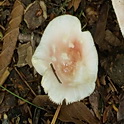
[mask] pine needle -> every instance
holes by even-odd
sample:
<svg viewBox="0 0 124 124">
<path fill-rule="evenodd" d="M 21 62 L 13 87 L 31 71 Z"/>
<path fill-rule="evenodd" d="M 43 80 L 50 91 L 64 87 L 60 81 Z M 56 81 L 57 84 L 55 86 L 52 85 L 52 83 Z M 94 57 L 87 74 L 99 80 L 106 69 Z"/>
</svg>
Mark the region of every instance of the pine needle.
<svg viewBox="0 0 124 124">
<path fill-rule="evenodd" d="M 34 104 L 23 98 L 19 96 L 7 89 L 1 85 L 0 86 L 0 87 L 9 93 L 18 98 L 31 105 L 42 110 L 47 111 L 45 109 Z"/>
</svg>

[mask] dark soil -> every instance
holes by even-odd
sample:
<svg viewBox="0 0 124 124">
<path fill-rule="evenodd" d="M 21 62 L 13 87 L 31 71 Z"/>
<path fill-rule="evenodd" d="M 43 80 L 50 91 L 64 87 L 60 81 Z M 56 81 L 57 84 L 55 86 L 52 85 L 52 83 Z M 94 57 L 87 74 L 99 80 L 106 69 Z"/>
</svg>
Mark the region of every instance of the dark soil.
<svg viewBox="0 0 124 124">
<path fill-rule="evenodd" d="M 99 68 L 98 77 L 96 83 L 96 89 L 92 95 L 79 102 L 66 106 L 62 107 L 58 117 L 56 119 L 56 124 L 74 124 L 72 123 L 81 124 L 124 124 L 124 39 L 120 31 L 117 19 L 110 0 L 44 0 L 44 4 L 40 7 L 39 0 L 20 0 L 24 8 L 20 7 L 20 5 L 15 5 L 16 6 L 21 8 L 17 11 L 13 9 L 14 7 L 15 0 L 0 0 L 0 70 L 0 85 L 4 87 L 0 87 L 0 122 L 3 124 L 50 124 L 52 120 L 58 105 L 51 102 L 45 93 L 40 83 L 42 78 L 34 69 L 31 63 L 31 58 L 35 49 L 39 43 L 45 28 L 52 19 L 60 15 L 67 14 L 73 15 L 79 18 L 81 22 L 82 26 L 82 31 L 89 30 L 93 36 L 96 47 L 98 52 L 99 60 Z M 6 35 L 9 31 L 14 31 L 15 29 L 10 26 L 10 22 L 12 19 L 15 23 L 15 24 L 20 31 L 14 33 L 12 45 L 14 40 L 16 45 L 11 47 L 10 51 L 5 54 L 3 60 L 4 39 Z M 22 16 L 19 14 L 20 18 L 16 21 L 16 13 L 21 13 L 22 9 Z M 7 41 L 5 49 L 12 44 Z M 11 15 L 13 10 L 13 16 Z M 16 39 L 16 33 L 18 37 Z M 34 105 L 29 104 L 33 103 Z"/>
</svg>

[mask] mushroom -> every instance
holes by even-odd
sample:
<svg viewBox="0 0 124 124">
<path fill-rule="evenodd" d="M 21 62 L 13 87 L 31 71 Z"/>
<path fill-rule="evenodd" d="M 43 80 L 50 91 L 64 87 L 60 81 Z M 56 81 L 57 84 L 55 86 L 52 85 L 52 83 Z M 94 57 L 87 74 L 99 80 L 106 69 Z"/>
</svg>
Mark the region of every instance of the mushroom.
<svg viewBox="0 0 124 124">
<path fill-rule="evenodd" d="M 121 31 L 124 38 L 124 12 L 123 14 L 124 10 L 124 0 L 111 0 L 112 2 L 113 7 L 118 21 L 120 28 Z"/>
<path fill-rule="evenodd" d="M 89 31 L 86 31 L 82 32 L 81 29 L 81 25 L 79 20 L 77 17 L 69 15 L 64 15 L 57 17 L 50 22 L 46 28 L 41 39 L 39 46 L 37 47 L 35 52 L 32 58 L 32 61 L 33 65 L 38 73 L 43 76 L 42 79 L 41 84 L 44 89 L 45 93 L 48 93 L 49 98 L 54 102 L 61 105 L 64 99 L 67 105 L 68 104 L 74 102 L 79 101 L 90 95 L 94 90 L 95 88 L 95 82 L 97 77 L 98 65 L 98 57 L 96 49 L 94 43 L 93 39 Z"/>
</svg>

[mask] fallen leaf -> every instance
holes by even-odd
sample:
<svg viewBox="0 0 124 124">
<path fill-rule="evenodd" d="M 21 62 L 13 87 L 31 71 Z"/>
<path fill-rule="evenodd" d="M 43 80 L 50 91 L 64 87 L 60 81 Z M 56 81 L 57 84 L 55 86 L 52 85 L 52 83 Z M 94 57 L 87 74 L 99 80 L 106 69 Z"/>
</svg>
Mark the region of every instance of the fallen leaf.
<svg viewBox="0 0 124 124">
<path fill-rule="evenodd" d="M 5 1 L 0 1 L 0 6 L 9 6 L 10 4 L 8 0 L 3 0 Z"/>
<path fill-rule="evenodd" d="M 86 10 L 86 16 L 88 20 L 89 25 L 93 25 L 98 19 L 98 13 L 95 9 L 91 7 L 87 7 Z"/>
<path fill-rule="evenodd" d="M 26 6 L 27 6 L 33 1 L 29 0 L 21 0 L 22 3 Z"/>
<path fill-rule="evenodd" d="M 23 7 L 20 1 L 18 0 L 16 0 L 14 4 L 13 11 L 12 9 L 11 15 L 11 19 L 9 23 L 9 25 L 5 34 L 3 42 L 3 46 L 2 51 L 0 55 L 0 78 L 9 64 L 10 64 L 12 56 L 14 52 L 16 45 L 17 39 L 19 32 L 19 26 L 21 22 L 24 8 Z"/>
<path fill-rule="evenodd" d="M 1 105 L 3 101 L 5 96 L 5 92 L 0 92 L 0 105 Z"/>
<path fill-rule="evenodd" d="M 40 1 L 40 6 L 42 9 L 43 13 L 43 17 L 46 19 L 47 19 L 47 9 L 45 4 L 44 1 Z"/>
<path fill-rule="evenodd" d="M 3 84 L 9 75 L 10 73 L 8 69 L 7 67 L 3 74 L 0 78 L 0 85 L 4 85 Z"/>
<path fill-rule="evenodd" d="M 87 107 L 87 106 L 85 105 L 81 102 L 75 102 L 75 103 L 67 105 L 63 105 L 61 108 L 61 110 L 58 118 L 62 121 L 67 122 L 73 122 L 77 124 L 83 124 L 83 121 L 85 121 L 89 124 L 98 124 L 99 122 L 93 115 Z"/>
<path fill-rule="evenodd" d="M 106 70 L 108 75 L 109 75 L 113 82 L 119 86 L 124 86 L 124 54 L 119 54 L 117 55 L 111 60 L 107 62 L 109 63 L 107 69 Z"/>
<path fill-rule="evenodd" d="M 34 1 L 33 3 L 29 4 L 30 5 L 26 8 L 24 16 L 24 20 L 26 23 L 29 29 L 33 29 L 32 30 L 39 27 L 45 20 L 47 18 L 46 7 L 45 3 L 42 1 L 43 2 Z"/>
<path fill-rule="evenodd" d="M 0 6 L 2 6 L 4 4 L 5 0 L 1 2 L 0 1 Z"/>
<path fill-rule="evenodd" d="M 34 43 L 30 43 L 33 44 L 39 44 L 40 40 L 41 40 L 41 36 L 40 36 L 36 34 L 34 36 L 32 32 L 32 34 L 22 34 L 20 33 L 18 37 L 18 40 L 22 43 L 26 43 L 30 41 Z M 34 48 L 34 45 L 31 46 Z M 32 39 L 32 37 L 33 37 L 33 38 Z"/>
<path fill-rule="evenodd" d="M 103 115 L 103 123 L 104 123 L 109 120 L 111 115 L 112 108 L 109 104 L 109 106 L 105 108 Z"/>
<path fill-rule="evenodd" d="M 17 103 L 16 104 L 16 100 L 15 96 L 14 96 L 10 94 L 6 94 L 4 99 L 1 105 L 0 106 L 0 113 L 7 112 L 10 108 L 14 107 Z"/>
<path fill-rule="evenodd" d="M 0 43 L 2 39 L 3 38 L 3 34 L 1 30 L 0 31 Z"/>
<path fill-rule="evenodd" d="M 121 45 L 121 41 L 109 30 L 106 30 L 105 33 L 105 39 L 110 45 L 115 46 L 120 46 Z"/>
<path fill-rule="evenodd" d="M 27 55 L 25 59 L 25 60 L 30 67 L 31 69 L 32 66 L 31 57 L 32 59 L 33 51 L 31 44 L 27 49 Z"/>
<path fill-rule="evenodd" d="M 105 36 L 105 32 L 107 20 L 109 8 L 108 4 L 104 4 L 101 8 L 100 14 L 96 25 L 96 30 L 94 36 L 95 43 L 99 45 L 98 46 L 101 48 L 105 46 L 102 46 L 106 43 L 104 42 L 103 41 Z"/>
<path fill-rule="evenodd" d="M 89 97 L 89 101 L 95 114 L 98 119 L 100 119 L 99 106 L 100 96 L 97 90 L 95 90 Z"/>
<path fill-rule="evenodd" d="M 52 102 L 49 98 L 48 95 L 38 95 L 34 98 L 33 103 L 36 105 L 42 107 L 49 105 L 50 106 L 58 106 Z"/>
<path fill-rule="evenodd" d="M 76 11 L 78 8 L 81 1 L 82 0 L 71 0 L 69 4 L 69 8 L 68 6 L 69 9 L 73 7 L 74 7 L 74 11 Z"/>
<path fill-rule="evenodd" d="M 124 92 L 122 92 L 120 96 L 119 105 L 118 111 L 117 114 L 117 120 L 119 121 L 124 120 Z"/>
<path fill-rule="evenodd" d="M 33 53 L 31 52 L 33 52 L 32 47 L 30 43 L 31 42 L 29 42 L 25 44 L 21 44 L 18 48 L 17 50 L 19 58 L 18 62 L 16 66 L 21 67 L 22 67 L 28 64 L 30 67 L 31 69 L 32 65 L 31 61 L 32 55 Z"/>
</svg>

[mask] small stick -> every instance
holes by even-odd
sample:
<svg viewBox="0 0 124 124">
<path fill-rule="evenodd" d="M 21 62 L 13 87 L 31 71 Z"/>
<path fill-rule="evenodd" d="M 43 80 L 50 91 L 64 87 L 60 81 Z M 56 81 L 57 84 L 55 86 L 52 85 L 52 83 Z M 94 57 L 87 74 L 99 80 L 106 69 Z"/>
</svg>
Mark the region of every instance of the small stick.
<svg viewBox="0 0 124 124">
<path fill-rule="evenodd" d="M 56 121 L 60 111 L 61 107 L 61 106 L 60 104 L 57 108 L 52 120 L 51 124 L 55 124 Z"/>
<path fill-rule="evenodd" d="M 17 69 L 18 68 L 14 67 L 15 70 L 22 80 L 27 86 L 31 91 L 34 96 L 36 96 L 36 94 L 32 89 L 25 79 L 24 79 L 20 73 Z"/>
<path fill-rule="evenodd" d="M 53 64 L 50 64 L 51 67 L 54 74 L 59 82 L 59 83 L 63 84 L 62 83 L 57 75 L 55 70 L 53 66 Z"/>
</svg>

